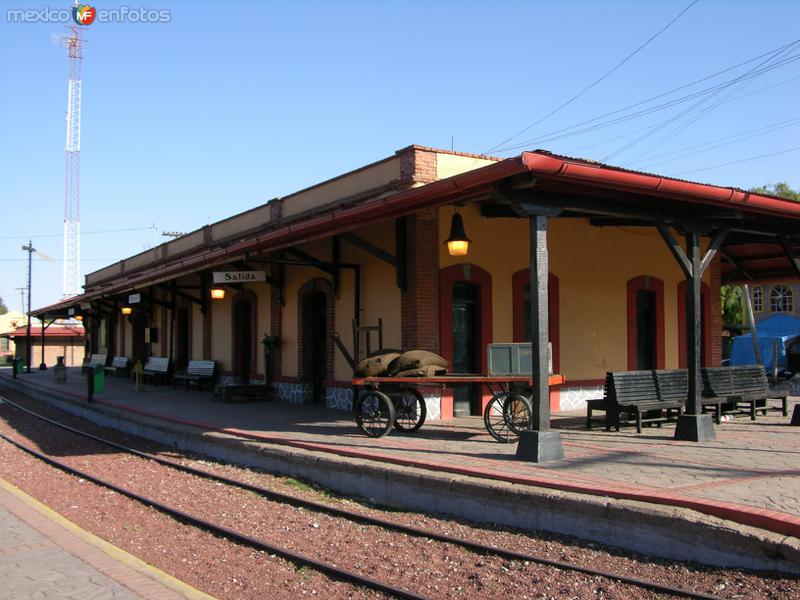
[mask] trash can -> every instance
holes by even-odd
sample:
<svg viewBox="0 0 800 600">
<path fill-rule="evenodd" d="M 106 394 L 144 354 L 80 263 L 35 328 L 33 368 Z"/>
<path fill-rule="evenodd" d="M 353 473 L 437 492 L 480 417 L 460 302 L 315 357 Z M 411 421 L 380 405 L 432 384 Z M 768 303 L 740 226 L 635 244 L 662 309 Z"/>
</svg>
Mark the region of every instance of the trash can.
<svg viewBox="0 0 800 600">
<path fill-rule="evenodd" d="M 22 373 L 24 366 L 24 358 L 14 358 L 12 361 L 12 374 L 14 379 L 20 373 Z"/>
<path fill-rule="evenodd" d="M 54 383 L 61 384 L 66 383 L 66 367 L 64 363 L 64 356 L 57 356 L 57 363 L 53 369 L 54 377 Z"/>
<path fill-rule="evenodd" d="M 105 373 L 104 366 L 97 364 L 93 366 L 93 393 L 96 394 L 102 393 L 104 390 Z"/>
</svg>

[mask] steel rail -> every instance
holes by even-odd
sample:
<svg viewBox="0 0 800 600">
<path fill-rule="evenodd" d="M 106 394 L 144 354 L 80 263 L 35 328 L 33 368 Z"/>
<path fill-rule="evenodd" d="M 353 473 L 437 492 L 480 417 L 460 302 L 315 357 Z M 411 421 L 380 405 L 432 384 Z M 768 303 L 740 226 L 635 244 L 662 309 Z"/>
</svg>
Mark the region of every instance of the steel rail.
<svg viewBox="0 0 800 600">
<path fill-rule="evenodd" d="M 304 499 L 243 482 L 134 449 L 64 424 L 39 414 L 8 399 L 0 396 L 0 400 L 32 416 L 65 430 L 145 459 L 197 476 L 233 486 L 256 493 L 271 500 L 305 508 L 368 525 L 372 525 L 418 537 L 422 537 L 462 547 L 480 554 L 494 555 L 513 560 L 526 561 L 560 569 L 605 578 L 651 591 L 699 600 L 722 600 L 720 597 L 666 585 L 581 565 L 546 558 L 492 545 L 480 543 L 457 536 L 444 534 L 428 529 L 401 524 L 385 519 L 327 505 L 322 503 Z"/>
<path fill-rule="evenodd" d="M 210 522 L 147 497 L 70 466 L 25 445 L 0 432 L 0 438 L 44 462 L 64 472 L 81 478 L 111 490 L 171 516 L 178 520 L 245 545 L 282 557 L 296 564 L 310 567 L 341 581 L 361 585 L 400 598 L 411 600 L 430 600 L 428 597 L 358 574 L 292 551 L 282 547 L 264 542 L 253 537 L 221 525 Z"/>
</svg>

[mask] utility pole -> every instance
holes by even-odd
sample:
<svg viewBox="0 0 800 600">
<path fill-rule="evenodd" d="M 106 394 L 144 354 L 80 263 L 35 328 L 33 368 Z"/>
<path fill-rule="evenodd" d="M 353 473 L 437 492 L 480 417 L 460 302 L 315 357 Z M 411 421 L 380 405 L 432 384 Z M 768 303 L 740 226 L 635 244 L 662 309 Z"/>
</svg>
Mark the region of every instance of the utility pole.
<svg viewBox="0 0 800 600">
<path fill-rule="evenodd" d="M 31 372 L 32 349 L 31 328 L 31 295 L 32 273 L 32 254 L 37 251 L 32 247 L 32 241 L 29 240 L 29 244 L 27 246 L 23 245 L 21 250 L 28 252 L 28 267 L 27 290 L 27 316 L 26 339 L 26 374 Z"/>
</svg>

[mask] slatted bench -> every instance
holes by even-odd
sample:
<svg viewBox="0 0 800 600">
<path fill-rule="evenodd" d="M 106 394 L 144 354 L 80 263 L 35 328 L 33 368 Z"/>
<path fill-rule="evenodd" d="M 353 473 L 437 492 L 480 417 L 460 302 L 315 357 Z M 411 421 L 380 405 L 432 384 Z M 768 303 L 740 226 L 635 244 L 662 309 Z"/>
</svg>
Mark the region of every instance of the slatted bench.
<svg viewBox="0 0 800 600">
<path fill-rule="evenodd" d="M 702 386 L 701 395 L 701 402 L 703 413 L 709 407 L 713 407 L 715 414 L 715 422 L 719 425 L 723 413 L 727 414 L 736 412 L 736 407 L 731 398 L 734 394 L 733 387 L 733 383 L 731 374 L 732 370 L 730 367 L 701 368 L 701 382 Z"/>
<path fill-rule="evenodd" d="M 212 360 L 191 360 L 185 372 L 173 376 L 173 386 L 177 388 L 177 382 L 182 381 L 185 383 L 187 390 L 192 382 L 202 389 L 203 383 L 208 382 L 213 386 L 215 380 L 216 370 L 216 361 Z"/>
<path fill-rule="evenodd" d="M 788 416 L 788 395 L 774 392 L 770 389 L 764 368 L 757 365 L 753 366 L 736 366 L 731 368 L 733 393 L 730 398 L 738 410 L 741 405 L 747 405 L 747 411 L 740 411 L 750 415 L 751 420 L 755 420 L 757 411 L 766 416 L 768 410 L 781 410 L 783 416 Z M 781 407 L 770 406 L 769 400 L 781 400 Z"/>
<path fill-rule="evenodd" d="M 680 416 L 686 399 L 685 384 L 685 371 L 681 380 L 681 370 L 665 371 L 642 371 L 607 372 L 603 399 L 588 400 L 587 405 L 587 429 L 591 430 L 593 411 L 600 410 L 605 412 L 605 427 L 607 431 L 613 428 L 619 431 L 621 424 L 636 424 L 637 433 L 641 433 L 643 423 L 661 423 L 671 419 L 674 412 Z"/>
<path fill-rule="evenodd" d="M 127 376 L 130 372 L 129 358 L 122 356 L 114 356 L 110 365 L 105 367 L 105 372 L 117 376 L 121 373 Z"/>
<path fill-rule="evenodd" d="M 169 375 L 170 361 L 168 357 L 158 357 L 152 356 L 147 359 L 142 371 L 143 377 L 144 379 L 150 378 L 156 385 L 160 378 L 168 379 Z"/>
<path fill-rule="evenodd" d="M 717 402 L 717 413 L 749 414 L 752 420 L 756 419 L 757 411 L 765 415 L 768 410 L 781 410 L 784 417 L 788 415 L 788 395 L 773 392 L 770 388 L 763 367 L 757 365 L 747 366 L 724 367 L 701 369 L 701 375 L 703 386 L 703 404 L 713 401 Z M 773 407 L 768 404 L 770 399 L 781 400 L 781 407 Z"/>
<path fill-rule="evenodd" d="M 100 366 L 105 367 L 107 360 L 107 354 L 92 354 L 89 359 L 84 361 L 82 368 L 82 373 L 86 373 L 88 370 L 92 369 L 96 366 Z"/>
</svg>

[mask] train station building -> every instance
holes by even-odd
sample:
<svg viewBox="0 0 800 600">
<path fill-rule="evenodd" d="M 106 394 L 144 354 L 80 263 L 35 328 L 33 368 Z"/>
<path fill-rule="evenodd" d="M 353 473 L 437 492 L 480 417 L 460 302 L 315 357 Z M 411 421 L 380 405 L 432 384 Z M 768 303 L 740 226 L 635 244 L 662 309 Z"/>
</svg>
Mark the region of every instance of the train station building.
<svg viewBox="0 0 800 600">
<path fill-rule="evenodd" d="M 181 371 L 192 359 L 216 360 L 220 383 L 271 381 L 283 403 L 320 403 L 343 410 L 352 407 L 351 362 L 379 348 L 431 350 L 446 358 L 451 372 L 487 373 L 487 344 L 536 340 L 535 311 L 543 299 L 553 372 L 564 375 L 566 382 L 549 390 L 550 410 L 582 409 L 587 399 L 601 397 L 607 371 L 686 367 L 695 314 L 701 365 L 721 364 L 722 331 L 720 284 L 742 278 L 738 262 L 747 260 L 749 249 L 773 249 L 768 273 L 751 264 L 747 277 L 798 277 L 796 252 L 800 205 L 781 198 L 632 171 L 537 150 L 503 160 L 411 145 L 384 159 L 214 223 L 87 275 L 83 295 L 34 311 L 41 319 L 82 314 L 88 335 L 87 353 L 142 361 L 151 356 L 169 357 L 172 371 Z M 478 389 L 448 390 L 426 389 L 428 419 L 480 413 L 487 397 Z"/>
</svg>

